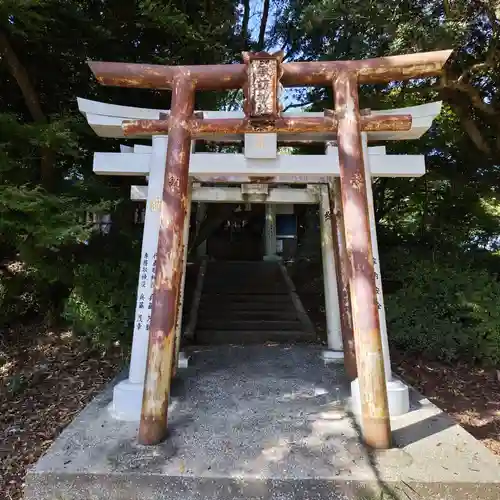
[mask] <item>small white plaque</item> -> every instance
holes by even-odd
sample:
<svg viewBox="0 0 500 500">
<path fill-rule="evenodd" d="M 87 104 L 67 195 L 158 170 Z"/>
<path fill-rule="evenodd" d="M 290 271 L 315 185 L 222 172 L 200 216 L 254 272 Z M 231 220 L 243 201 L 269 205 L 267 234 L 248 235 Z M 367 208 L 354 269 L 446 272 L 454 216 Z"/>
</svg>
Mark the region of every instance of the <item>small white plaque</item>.
<svg viewBox="0 0 500 500">
<path fill-rule="evenodd" d="M 245 134 L 245 142 L 244 153 L 246 158 L 257 159 L 275 159 L 277 156 L 277 133 L 251 133 L 249 134 Z"/>
</svg>

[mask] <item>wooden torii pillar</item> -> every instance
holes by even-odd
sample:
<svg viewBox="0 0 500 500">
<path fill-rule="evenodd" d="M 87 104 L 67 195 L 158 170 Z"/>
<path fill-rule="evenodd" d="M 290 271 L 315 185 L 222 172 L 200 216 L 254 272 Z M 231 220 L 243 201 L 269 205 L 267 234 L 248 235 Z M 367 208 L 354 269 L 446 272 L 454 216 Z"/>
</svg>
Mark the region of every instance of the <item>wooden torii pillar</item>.
<svg viewBox="0 0 500 500">
<path fill-rule="evenodd" d="M 361 116 L 358 100 L 358 85 L 432 76 L 439 74 L 451 51 L 431 52 L 356 61 L 308 62 L 282 64 L 282 53 L 243 53 L 244 65 L 166 66 L 103 62 L 89 63 L 98 81 L 105 85 L 141 88 L 172 89 L 171 115 L 159 120 L 141 120 L 123 124 L 124 132 L 135 135 L 168 134 L 168 147 L 162 203 L 147 363 L 142 412 L 138 439 L 141 444 L 157 444 L 166 437 L 168 404 L 175 345 L 175 328 L 181 284 L 183 241 L 188 195 L 188 176 L 191 139 L 213 133 L 267 133 L 328 132 L 337 135 L 340 167 L 340 187 L 347 260 L 344 276 L 348 283 L 362 410 L 361 422 L 365 443 L 376 448 L 388 448 L 391 444 L 391 436 L 374 271 L 361 132 L 373 130 L 408 130 L 411 126 L 411 115 Z M 334 86 L 335 110 L 325 112 L 324 118 L 287 118 L 282 116 L 279 101 L 279 86 Z M 201 90 L 225 90 L 243 88 L 245 95 L 245 119 L 203 119 L 194 115 L 195 92 Z"/>
</svg>

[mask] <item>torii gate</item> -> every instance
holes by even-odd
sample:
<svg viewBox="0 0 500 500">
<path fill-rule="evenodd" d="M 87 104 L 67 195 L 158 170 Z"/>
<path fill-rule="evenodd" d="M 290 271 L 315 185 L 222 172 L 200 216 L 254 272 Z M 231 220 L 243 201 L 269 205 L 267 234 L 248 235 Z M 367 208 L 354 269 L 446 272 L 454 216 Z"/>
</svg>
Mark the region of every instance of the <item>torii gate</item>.
<svg viewBox="0 0 500 500">
<path fill-rule="evenodd" d="M 125 120 L 121 125 L 125 135 L 135 137 L 168 134 L 168 147 L 152 149 L 151 155 L 165 153 L 166 161 L 162 192 L 155 276 L 141 419 L 138 439 L 141 444 L 155 444 L 166 438 L 167 414 L 173 362 L 175 358 L 176 326 L 181 293 L 186 229 L 186 214 L 190 206 L 188 176 L 208 181 L 273 183 L 282 182 L 297 182 L 297 176 L 316 176 L 317 180 L 329 181 L 331 201 L 335 200 L 331 210 L 332 232 L 338 239 L 337 267 L 341 325 L 345 344 L 350 328 L 354 333 L 363 437 L 368 445 L 378 448 L 389 448 L 391 441 L 386 373 L 390 366 L 384 365 L 383 346 L 384 342 L 379 315 L 380 277 L 374 259 L 374 220 L 370 221 L 371 189 L 367 189 L 367 182 L 376 169 L 370 165 L 367 147 L 368 133 L 388 140 L 392 134 L 412 129 L 412 114 L 359 112 L 357 84 L 386 82 L 438 75 L 451 51 L 432 52 L 357 61 L 282 63 L 282 54 L 243 53 L 245 65 L 161 66 L 100 62 L 88 63 L 101 84 L 127 87 L 169 89 L 173 92 L 170 113 L 153 119 Z M 241 138 L 244 133 L 246 142 L 255 140 L 255 134 L 274 134 L 287 138 L 314 136 L 337 141 L 336 155 L 326 155 L 322 173 L 316 162 L 306 168 L 290 157 L 287 161 L 279 157 L 274 169 L 263 160 L 255 160 L 255 170 L 245 160 L 229 170 L 220 165 L 211 173 L 193 163 L 190 168 L 191 140 L 196 139 Z M 288 117 L 280 112 L 279 95 L 281 85 L 290 86 L 333 85 L 336 110 L 326 110 L 323 116 Z M 221 90 L 243 88 L 245 96 L 243 117 L 212 117 L 194 112 L 194 98 L 196 90 Z M 340 174 L 340 181 L 331 179 Z"/>
</svg>

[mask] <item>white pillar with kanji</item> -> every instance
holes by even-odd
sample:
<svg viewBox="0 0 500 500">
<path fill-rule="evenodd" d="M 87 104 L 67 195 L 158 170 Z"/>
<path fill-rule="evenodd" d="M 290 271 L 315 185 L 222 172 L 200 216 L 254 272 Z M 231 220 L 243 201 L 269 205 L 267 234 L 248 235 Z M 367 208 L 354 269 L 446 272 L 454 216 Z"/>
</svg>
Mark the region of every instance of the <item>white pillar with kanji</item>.
<svg viewBox="0 0 500 500">
<path fill-rule="evenodd" d="M 149 185 L 146 206 L 137 294 L 131 358 L 128 378 L 114 386 L 113 400 L 110 406 L 110 411 L 115 418 L 130 421 L 139 421 L 141 412 L 144 380 L 145 375 L 149 334 L 149 324 L 151 312 L 155 271 L 155 263 L 160 223 L 160 210 L 166 161 L 167 145 L 168 140 L 167 136 L 155 136 L 152 140 L 152 149 L 150 158 Z"/>
</svg>

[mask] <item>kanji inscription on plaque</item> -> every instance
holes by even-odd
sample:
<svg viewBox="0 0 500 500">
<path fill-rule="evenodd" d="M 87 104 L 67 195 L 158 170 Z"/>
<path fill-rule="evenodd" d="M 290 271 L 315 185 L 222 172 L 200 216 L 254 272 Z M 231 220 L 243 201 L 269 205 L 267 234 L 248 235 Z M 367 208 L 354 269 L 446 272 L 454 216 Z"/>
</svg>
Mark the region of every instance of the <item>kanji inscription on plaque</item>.
<svg viewBox="0 0 500 500">
<path fill-rule="evenodd" d="M 251 120 L 276 120 L 280 115 L 279 95 L 281 71 L 280 64 L 283 56 L 282 53 L 272 54 L 263 52 L 254 54 L 244 53 L 244 60 L 247 65 L 247 83 L 244 88 L 245 96 L 245 110 L 247 117 Z"/>
</svg>

